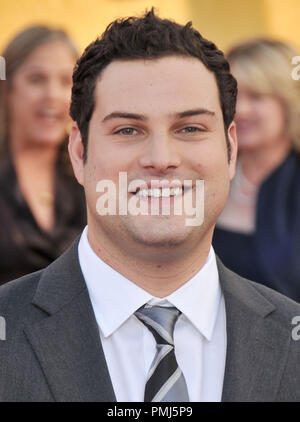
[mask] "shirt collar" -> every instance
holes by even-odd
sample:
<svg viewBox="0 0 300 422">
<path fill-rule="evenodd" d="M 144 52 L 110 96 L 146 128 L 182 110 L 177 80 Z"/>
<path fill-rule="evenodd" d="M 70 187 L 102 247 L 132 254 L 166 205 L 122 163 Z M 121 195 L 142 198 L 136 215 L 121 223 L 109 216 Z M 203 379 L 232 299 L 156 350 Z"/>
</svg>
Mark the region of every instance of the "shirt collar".
<svg viewBox="0 0 300 422">
<path fill-rule="evenodd" d="M 90 246 L 87 236 L 87 225 L 81 236 L 78 248 L 80 266 L 85 280 L 97 322 L 104 336 L 109 336 L 115 331 L 138 309 L 146 303 L 176 306 L 189 321 L 204 335 L 207 340 L 211 339 L 221 297 L 221 291 L 214 251 L 211 247 L 206 263 L 196 275 L 173 293 L 163 299 L 154 297 L 119 273 L 99 258 Z"/>
</svg>

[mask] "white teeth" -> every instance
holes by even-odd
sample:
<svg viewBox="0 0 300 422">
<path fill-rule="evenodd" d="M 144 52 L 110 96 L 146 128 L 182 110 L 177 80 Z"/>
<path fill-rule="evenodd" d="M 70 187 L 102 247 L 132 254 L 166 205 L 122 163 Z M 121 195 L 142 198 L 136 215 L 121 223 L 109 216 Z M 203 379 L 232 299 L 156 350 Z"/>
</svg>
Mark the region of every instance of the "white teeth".
<svg viewBox="0 0 300 422">
<path fill-rule="evenodd" d="M 163 188 L 162 191 L 162 197 L 169 197 L 170 195 L 170 188 Z"/>
<path fill-rule="evenodd" d="M 174 196 L 178 195 L 181 195 L 182 193 L 182 188 L 180 187 L 176 187 L 178 188 L 172 188 L 171 190 L 171 194 L 176 195 Z"/>
<path fill-rule="evenodd" d="M 159 189 L 161 188 L 147 189 L 141 189 L 135 194 L 139 196 L 150 197 L 157 197 L 155 198 L 163 197 L 167 197 L 180 195 L 182 194 L 182 190 L 181 186 L 176 188 L 165 188 Z"/>
</svg>

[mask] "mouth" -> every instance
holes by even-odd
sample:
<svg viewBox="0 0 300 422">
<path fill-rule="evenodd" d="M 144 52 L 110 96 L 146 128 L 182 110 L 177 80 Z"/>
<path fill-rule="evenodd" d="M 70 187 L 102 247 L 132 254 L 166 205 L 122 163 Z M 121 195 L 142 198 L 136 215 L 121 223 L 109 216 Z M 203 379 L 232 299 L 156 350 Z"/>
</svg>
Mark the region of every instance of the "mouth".
<svg viewBox="0 0 300 422">
<path fill-rule="evenodd" d="M 188 191 L 192 189 L 192 186 L 188 186 L 180 185 L 182 186 L 166 187 L 150 187 L 152 188 L 144 187 L 137 187 L 135 191 L 129 193 L 135 195 L 141 199 L 148 198 L 172 198 L 181 197 Z"/>
<path fill-rule="evenodd" d="M 149 189 L 141 188 L 143 189 L 138 189 L 134 194 L 139 197 L 146 197 L 163 198 L 167 198 L 182 195 L 184 191 L 185 190 L 181 187 L 178 187 L 174 188 L 157 188 Z"/>
<path fill-rule="evenodd" d="M 237 130 L 242 132 L 252 130 L 256 128 L 257 126 L 257 122 L 253 121 L 252 121 L 246 120 L 248 121 L 237 121 Z"/>
<path fill-rule="evenodd" d="M 43 121 L 49 123 L 53 123 L 60 122 L 63 120 L 64 116 L 62 112 L 55 109 L 47 108 L 41 108 L 37 113 L 37 117 Z"/>
</svg>

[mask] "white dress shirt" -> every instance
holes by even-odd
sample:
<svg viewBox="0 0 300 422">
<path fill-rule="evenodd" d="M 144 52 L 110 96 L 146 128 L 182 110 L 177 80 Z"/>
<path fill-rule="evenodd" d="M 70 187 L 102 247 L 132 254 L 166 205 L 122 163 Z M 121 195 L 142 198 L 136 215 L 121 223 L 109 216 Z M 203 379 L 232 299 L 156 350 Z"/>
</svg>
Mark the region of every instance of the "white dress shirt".
<svg viewBox="0 0 300 422">
<path fill-rule="evenodd" d="M 107 364 L 117 401 L 136 402 L 142 402 L 147 375 L 156 351 L 156 343 L 152 334 L 134 315 L 135 311 L 146 303 L 177 307 L 182 313 L 175 326 L 174 335 L 175 352 L 178 363 L 185 377 L 188 389 L 190 401 L 221 401 L 227 346 L 225 305 L 221 290 L 214 251 L 212 246 L 206 263 L 196 275 L 173 293 L 163 299 L 154 297 L 116 271 L 104 262 L 95 254 L 88 241 L 86 227 L 83 232 L 78 247 L 80 265 L 88 290 L 94 312 L 99 328 L 100 336 Z"/>
</svg>

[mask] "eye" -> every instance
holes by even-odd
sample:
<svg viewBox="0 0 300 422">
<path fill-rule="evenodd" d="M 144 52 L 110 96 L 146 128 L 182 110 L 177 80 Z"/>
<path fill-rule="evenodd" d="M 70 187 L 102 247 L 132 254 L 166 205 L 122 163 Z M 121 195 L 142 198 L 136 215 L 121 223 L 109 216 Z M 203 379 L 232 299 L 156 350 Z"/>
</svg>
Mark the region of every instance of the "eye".
<svg viewBox="0 0 300 422">
<path fill-rule="evenodd" d="M 119 134 L 125 136 L 132 136 L 137 134 L 138 133 L 136 129 L 129 127 L 125 128 L 123 128 L 117 131 L 116 134 Z"/>
<path fill-rule="evenodd" d="M 66 76 L 62 76 L 61 79 L 61 85 L 66 87 L 70 87 L 72 84 L 72 80 L 70 76 L 68 75 L 64 75 Z"/>
<path fill-rule="evenodd" d="M 264 97 L 261 95 L 256 93 L 252 93 L 251 95 L 250 93 L 250 99 L 254 101 L 259 101 Z"/>
<path fill-rule="evenodd" d="M 44 75 L 40 74 L 32 74 L 28 76 L 28 80 L 31 84 L 35 85 L 33 84 L 38 84 L 43 83 L 45 79 Z"/>
<path fill-rule="evenodd" d="M 200 132 L 204 132 L 204 129 L 202 129 L 198 127 L 192 126 L 187 126 L 189 127 L 184 127 L 184 128 L 180 130 L 180 132 L 190 134 L 192 134 Z"/>
</svg>

